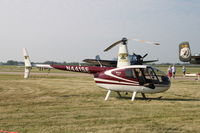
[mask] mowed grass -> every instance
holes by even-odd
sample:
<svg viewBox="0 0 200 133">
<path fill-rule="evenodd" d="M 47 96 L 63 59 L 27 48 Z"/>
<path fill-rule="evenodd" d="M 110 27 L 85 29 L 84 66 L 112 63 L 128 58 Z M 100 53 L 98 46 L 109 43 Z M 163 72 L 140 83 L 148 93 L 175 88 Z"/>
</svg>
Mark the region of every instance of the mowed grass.
<svg viewBox="0 0 200 133">
<path fill-rule="evenodd" d="M 115 92 L 112 92 L 108 100 L 109 101 L 103 101 L 107 91 L 96 86 L 91 75 L 75 73 L 72 74 L 68 76 L 55 76 L 51 75 L 42 77 L 42 76 L 33 75 L 30 79 L 27 80 L 23 79 L 23 75 L 5 74 L 0 74 L 0 130 L 22 133 L 74 133 L 78 132 L 99 133 L 123 133 L 170 133 L 174 132 L 181 133 L 198 133 L 200 129 L 200 81 L 188 79 L 176 80 L 172 80 L 172 86 L 168 91 L 158 94 L 147 94 L 148 100 L 143 100 L 140 94 L 137 94 L 135 102 L 131 102 L 131 94 L 126 95 L 122 93 L 123 98 L 119 98 Z M 156 97 L 163 96 L 160 100 Z"/>
<path fill-rule="evenodd" d="M 6 130 L 22 132 L 114 132 L 192 132 L 198 132 L 199 116 L 198 112 L 199 108 L 199 104 L 197 106 L 195 110 L 196 114 L 194 112 L 195 103 L 199 103 L 199 97 L 198 89 L 199 81 L 190 81 L 180 80 L 178 81 L 174 80 L 171 89 L 163 94 L 147 95 L 152 98 L 149 100 L 143 100 L 138 98 L 134 103 L 130 102 L 130 95 L 126 98 L 118 99 L 116 94 L 114 92 L 111 98 L 106 102 L 102 99 L 105 97 L 106 91 L 97 87 L 94 83 L 92 77 L 87 75 L 82 75 L 71 72 L 69 77 L 65 76 L 56 76 L 38 75 L 32 76 L 32 78 L 28 80 L 23 80 L 23 75 L 8 75 L 6 74 L 0 75 L 0 122 L 0 130 Z M 9 67 L 5 66 L 0 68 L 3 71 L 16 71 L 21 72 L 24 67 Z M 177 123 L 183 123 L 182 125 L 178 124 L 174 127 L 176 115 L 181 118 L 177 119 Z M 197 72 L 200 68 L 191 68 L 188 69 L 193 72 Z M 161 95 L 165 98 L 158 100 L 153 98 Z M 178 67 L 178 75 L 181 75 L 181 68 Z M 164 71 L 168 68 L 166 67 L 159 67 Z M 177 106 L 175 105 L 178 103 L 187 103 Z M 192 109 L 185 111 L 192 106 Z M 191 120 L 185 122 L 184 119 Z M 190 125 L 194 123 L 194 127 Z M 34 69 L 33 72 L 38 70 Z M 178 114 L 182 111 L 181 115 Z"/>
</svg>

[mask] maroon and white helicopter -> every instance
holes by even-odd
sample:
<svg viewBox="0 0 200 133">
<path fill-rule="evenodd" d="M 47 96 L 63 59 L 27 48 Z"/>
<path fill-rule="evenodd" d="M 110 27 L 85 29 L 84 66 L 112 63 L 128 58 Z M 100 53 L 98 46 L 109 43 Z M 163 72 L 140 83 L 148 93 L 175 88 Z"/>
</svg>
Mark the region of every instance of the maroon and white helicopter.
<svg viewBox="0 0 200 133">
<path fill-rule="evenodd" d="M 144 98 L 146 98 L 145 93 L 158 93 L 163 92 L 169 89 L 171 84 L 170 80 L 169 79 L 165 73 L 156 68 L 146 65 L 130 65 L 130 60 L 128 56 L 127 41 L 129 40 L 133 40 L 145 43 L 159 45 L 159 43 L 155 43 L 153 42 L 135 39 L 130 39 L 122 38 L 124 39 L 118 41 L 114 43 L 104 50 L 105 51 L 109 51 L 109 50 L 117 45 L 119 45 L 118 59 L 117 63 L 117 67 L 106 67 L 100 66 L 102 67 L 94 66 L 78 66 L 60 65 L 38 64 L 31 64 L 29 56 L 27 51 L 24 47 L 23 52 L 24 56 L 25 68 L 24 78 L 28 78 L 30 74 L 32 67 L 36 67 L 50 69 L 57 69 L 66 71 L 70 71 L 77 72 L 93 74 L 95 83 L 100 87 L 108 90 L 108 91 L 105 98 L 106 101 L 108 99 L 111 92 L 112 91 L 117 92 L 117 94 L 121 97 L 120 91 L 121 92 L 128 92 L 132 93 L 132 97 L 131 100 L 134 101 L 136 94 L 137 93 L 141 93 Z"/>
</svg>

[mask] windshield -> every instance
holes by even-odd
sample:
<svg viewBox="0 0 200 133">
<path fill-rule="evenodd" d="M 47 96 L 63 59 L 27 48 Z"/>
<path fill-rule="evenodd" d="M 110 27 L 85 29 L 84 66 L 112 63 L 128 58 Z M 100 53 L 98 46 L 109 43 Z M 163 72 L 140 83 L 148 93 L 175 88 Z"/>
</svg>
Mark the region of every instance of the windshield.
<svg viewBox="0 0 200 133">
<path fill-rule="evenodd" d="M 158 78 L 157 77 L 152 68 L 147 68 L 145 69 L 144 70 L 144 75 L 147 81 L 147 82 L 152 83 L 158 84 L 159 82 Z"/>
<path fill-rule="evenodd" d="M 137 68 L 131 69 L 133 68 L 127 69 L 125 70 L 125 74 L 124 72 L 126 78 L 129 79 L 134 80 L 138 80 L 140 84 L 141 85 L 146 84 L 144 83 L 161 84 L 169 84 L 169 82 L 170 82 L 168 77 L 167 77 L 165 73 L 156 68 L 150 67 L 146 67 L 148 68 Z"/>
<path fill-rule="evenodd" d="M 153 70 L 155 73 L 160 83 L 167 83 L 168 85 L 169 79 L 166 74 L 162 71 L 156 68 L 152 68 L 150 69 L 154 69 Z"/>
</svg>

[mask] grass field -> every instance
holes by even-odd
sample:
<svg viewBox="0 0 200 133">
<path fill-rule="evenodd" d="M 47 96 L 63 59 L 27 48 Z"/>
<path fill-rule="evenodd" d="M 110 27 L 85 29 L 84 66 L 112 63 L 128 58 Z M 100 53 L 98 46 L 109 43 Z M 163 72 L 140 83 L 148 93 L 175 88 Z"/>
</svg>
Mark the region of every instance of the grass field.
<svg viewBox="0 0 200 133">
<path fill-rule="evenodd" d="M 170 89 L 164 93 L 147 95 L 148 100 L 141 99 L 141 95 L 137 94 L 135 102 L 131 102 L 131 95 L 120 98 L 113 92 L 107 101 L 103 101 L 107 91 L 96 86 L 91 75 L 65 72 L 69 76 L 59 75 L 52 75 L 41 77 L 43 76 L 33 75 L 29 80 L 24 80 L 22 74 L 0 74 L 0 130 L 22 133 L 74 133 L 78 132 L 99 133 L 108 133 L 112 132 L 119 133 L 155 133 L 199 133 L 200 127 L 200 81 L 189 78 L 184 79 L 172 80 L 172 85 Z M 163 96 L 161 100 L 155 99 L 160 96 Z M 196 68 L 191 70 L 196 71 Z M 164 70 L 166 68 L 160 68 Z"/>
</svg>

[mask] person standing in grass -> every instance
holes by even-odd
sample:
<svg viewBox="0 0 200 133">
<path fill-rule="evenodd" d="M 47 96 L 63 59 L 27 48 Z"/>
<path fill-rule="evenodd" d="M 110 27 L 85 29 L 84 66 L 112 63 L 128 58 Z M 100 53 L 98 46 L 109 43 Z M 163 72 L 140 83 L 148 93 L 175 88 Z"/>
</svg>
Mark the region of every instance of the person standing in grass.
<svg viewBox="0 0 200 133">
<path fill-rule="evenodd" d="M 172 75 L 175 80 L 176 71 L 176 68 L 174 64 L 171 69 L 172 69 Z"/>
<path fill-rule="evenodd" d="M 171 79 L 172 75 L 172 67 L 170 65 L 167 70 L 167 74 L 170 79 Z"/>
<path fill-rule="evenodd" d="M 186 72 L 186 67 L 184 65 L 182 68 L 183 76 L 185 76 Z"/>
</svg>

